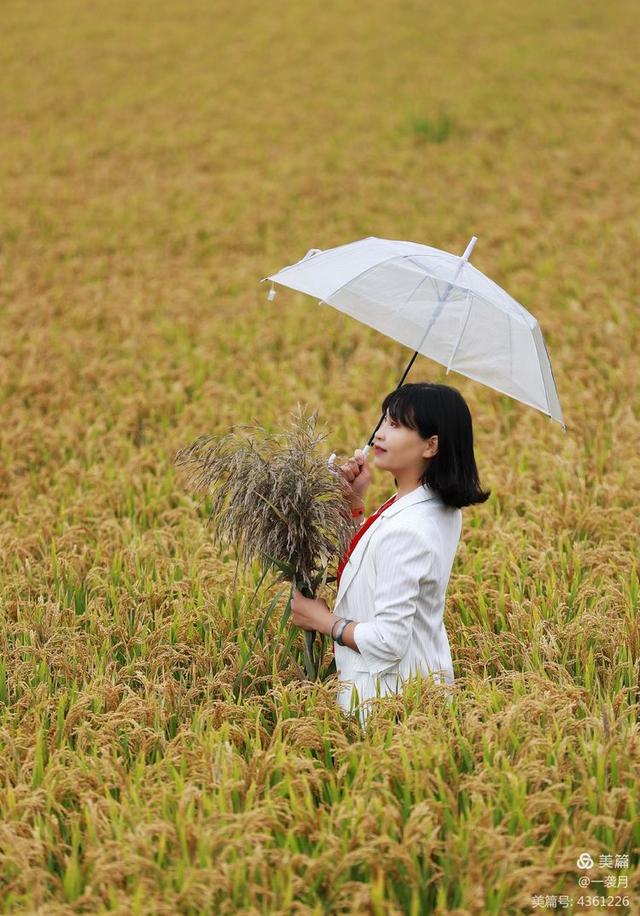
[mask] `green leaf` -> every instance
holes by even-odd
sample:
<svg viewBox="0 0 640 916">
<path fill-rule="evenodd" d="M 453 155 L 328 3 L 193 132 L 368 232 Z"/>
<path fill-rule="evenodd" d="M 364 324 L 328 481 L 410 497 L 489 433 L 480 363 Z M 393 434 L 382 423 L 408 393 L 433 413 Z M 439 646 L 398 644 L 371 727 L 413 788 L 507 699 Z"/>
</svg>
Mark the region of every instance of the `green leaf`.
<svg viewBox="0 0 640 916">
<path fill-rule="evenodd" d="M 274 558 L 267 554 L 265 554 L 265 557 L 288 578 L 293 579 L 295 572 L 292 566 Z"/>
<path fill-rule="evenodd" d="M 263 635 L 265 627 L 278 600 L 283 592 L 281 589 L 271 601 L 263 617 L 258 626 L 254 640 L 251 646 L 244 656 L 241 666 L 234 680 L 234 692 L 237 690 L 242 674 L 249 659 L 253 654 L 259 638 Z"/>
<path fill-rule="evenodd" d="M 308 678 L 312 680 L 316 680 L 316 667 L 313 652 L 313 643 L 315 635 L 315 631 L 311 631 L 305 630 L 303 645 L 305 670 Z"/>
</svg>

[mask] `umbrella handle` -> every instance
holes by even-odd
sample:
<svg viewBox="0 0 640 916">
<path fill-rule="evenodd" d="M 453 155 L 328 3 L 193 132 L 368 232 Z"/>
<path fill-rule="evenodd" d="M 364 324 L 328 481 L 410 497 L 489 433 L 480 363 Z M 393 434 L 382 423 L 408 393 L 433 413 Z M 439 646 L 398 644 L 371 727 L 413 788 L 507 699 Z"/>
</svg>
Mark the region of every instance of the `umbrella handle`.
<svg viewBox="0 0 640 916">
<path fill-rule="evenodd" d="M 329 456 L 328 462 L 329 466 L 333 465 L 337 456 L 335 452 Z M 367 454 L 370 449 L 370 447 L 367 443 L 362 449 L 365 459 Z"/>
</svg>

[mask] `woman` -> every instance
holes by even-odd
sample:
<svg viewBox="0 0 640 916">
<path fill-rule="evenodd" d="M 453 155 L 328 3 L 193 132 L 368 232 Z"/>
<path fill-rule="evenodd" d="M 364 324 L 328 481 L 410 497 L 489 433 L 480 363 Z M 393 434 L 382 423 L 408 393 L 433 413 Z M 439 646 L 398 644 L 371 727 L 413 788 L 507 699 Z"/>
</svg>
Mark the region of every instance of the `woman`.
<svg viewBox="0 0 640 916">
<path fill-rule="evenodd" d="M 472 419 L 467 404 L 457 389 L 441 384 L 417 383 L 403 385 L 387 395 L 382 404 L 384 419 L 375 436 L 374 466 L 393 475 L 397 492 L 364 522 L 364 496 L 371 482 L 370 468 L 360 449 L 341 468 L 347 482 L 356 533 L 338 569 L 338 588 L 333 614 L 323 599 L 307 599 L 295 588 L 290 622 L 302 628 L 330 634 L 334 642 L 336 669 L 342 685 L 337 701 L 347 713 L 374 696 L 401 691 L 402 681 L 416 673 L 434 673 L 435 679 L 453 684 L 452 659 L 443 619 L 446 591 L 461 531 L 462 507 L 486 501 L 491 491 L 481 491 L 473 449 Z M 369 709 L 358 708 L 363 727 Z"/>
</svg>

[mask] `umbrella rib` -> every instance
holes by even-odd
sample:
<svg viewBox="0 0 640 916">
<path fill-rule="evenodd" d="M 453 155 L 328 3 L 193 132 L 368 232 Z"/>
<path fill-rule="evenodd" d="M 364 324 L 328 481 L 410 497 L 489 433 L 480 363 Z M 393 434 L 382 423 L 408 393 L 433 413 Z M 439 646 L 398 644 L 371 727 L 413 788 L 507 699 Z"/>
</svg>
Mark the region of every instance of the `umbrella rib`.
<svg viewBox="0 0 640 916">
<path fill-rule="evenodd" d="M 397 315 L 402 311 L 411 300 L 418 290 L 427 279 L 433 279 L 429 274 L 425 272 L 425 274 L 400 307 L 397 311 Z"/>
<path fill-rule="evenodd" d="M 511 322 L 508 316 L 507 317 L 508 334 L 509 340 L 508 346 L 509 352 L 509 377 L 513 382 L 513 352 L 512 331 Z"/>
<path fill-rule="evenodd" d="M 420 255 L 400 255 L 399 258 L 411 260 L 414 265 L 418 267 L 425 273 L 425 277 L 417 284 L 416 288 L 412 291 L 407 300 L 402 305 L 402 309 L 406 305 L 415 294 L 424 281 L 429 278 L 433 280 L 437 283 L 441 283 L 446 284 L 449 288 L 441 299 L 439 298 L 439 305 L 442 305 L 446 300 L 454 287 L 468 295 L 479 298 L 484 299 L 484 297 L 479 295 L 472 289 L 457 282 L 457 277 L 460 271 L 458 270 L 453 280 L 446 280 L 432 273 L 417 261 L 415 259 L 416 257 L 420 257 Z M 511 317 L 528 327 L 529 325 L 527 321 L 507 311 L 500 306 L 496 305 L 496 306 L 500 311 L 504 311 L 507 317 Z M 526 311 L 523 306 L 520 305 L 523 311 Z M 439 315 L 440 311 L 435 316 L 436 319 Z"/>
<path fill-rule="evenodd" d="M 438 294 L 438 302 L 431 316 L 430 321 L 418 346 L 417 350 L 420 351 L 429 332 L 442 312 L 445 303 L 454 287 L 458 286 L 455 279 L 452 281 L 445 281 L 435 277 L 431 277 L 437 282 L 446 282 L 448 288 L 442 297 Z M 467 299 L 471 299 L 473 295 L 470 289 L 462 287 L 458 287 L 458 289 L 465 289 Z M 456 279 L 460 271 L 460 267 L 455 275 Z M 427 276 L 431 276 L 429 273 Z"/>
<path fill-rule="evenodd" d="M 401 255 L 395 254 L 387 258 L 381 260 L 363 270 L 332 291 L 328 296 L 333 297 L 338 293 L 368 272 L 376 268 L 393 260 L 404 259 L 413 259 L 416 255 Z M 439 278 L 434 275 L 429 273 L 425 268 L 413 261 L 414 264 L 424 271 L 425 275 L 425 279 L 429 277 L 439 282 Z M 327 299 L 321 299 L 318 304 L 325 303 L 330 304 Z M 263 279 L 271 279 L 269 276 Z M 283 268 L 284 271 L 289 268 Z M 466 289 L 464 287 L 459 288 Z"/>
<path fill-rule="evenodd" d="M 357 280 L 369 271 L 392 260 L 400 258 L 406 258 L 412 256 L 394 254 L 394 255 L 377 262 L 374 264 L 367 267 L 359 273 L 349 279 L 334 290 L 330 292 L 329 296 L 332 297 Z M 325 302 L 329 304 L 327 299 L 321 299 L 318 304 Z"/>
<path fill-rule="evenodd" d="M 538 357 L 537 367 L 543 384 L 549 412 L 552 413 L 550 391 L 554 390 L 555 394 L 554 401 L 557 401 L 559 410 L 560 408 L 557 387 L 547 349 L 539 323 L 536 321 L 536 326 L 532 331 L 532 335 L 535 347 Z M 552 380 L 552 386 L 549 382 L 542 367 L 541 360 L 542 352 L 544 352 L 545 358 L 551 372 Z M 565 428 L 564 420 L 560 421 Z"/>
<path fill-rule="evenodd" d="M 469 293 L 467 293 L 467 306 L 465 315 L 461 324 L 461 329 L 451 354 L 446 370 L 447 375 L 451 369 L 460 343 L 470 316 L 471 307 L 473 303 L 473 300 Z"/>
</svg>

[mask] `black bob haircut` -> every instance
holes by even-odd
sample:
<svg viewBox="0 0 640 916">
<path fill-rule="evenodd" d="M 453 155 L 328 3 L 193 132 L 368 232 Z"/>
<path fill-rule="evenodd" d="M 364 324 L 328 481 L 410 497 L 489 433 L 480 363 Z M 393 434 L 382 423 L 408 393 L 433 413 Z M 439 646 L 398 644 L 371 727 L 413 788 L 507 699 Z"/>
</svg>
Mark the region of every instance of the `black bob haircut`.
<svg viewBox="0 0 640 916">
<path fill-rule="evenodd" d="M 459 508 L 486 501 L 492 491 L 481 490 L 473 448 L 473 434 L 471 414 L 464 398 L 455 388 L 441 384 L 422 382 L 405 384 L 386 395 L 382 404 L 382 412 L 404 426 L 416 430 L 424 439 L 438 435 L 438 451 L 431 459 L 421 479 L 421 483 L 435 490 L 446 506 Z"/>
</svg>

